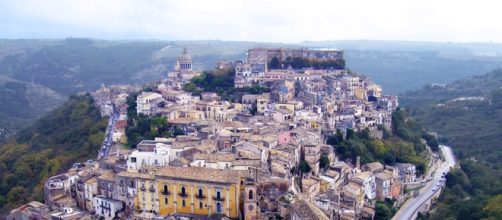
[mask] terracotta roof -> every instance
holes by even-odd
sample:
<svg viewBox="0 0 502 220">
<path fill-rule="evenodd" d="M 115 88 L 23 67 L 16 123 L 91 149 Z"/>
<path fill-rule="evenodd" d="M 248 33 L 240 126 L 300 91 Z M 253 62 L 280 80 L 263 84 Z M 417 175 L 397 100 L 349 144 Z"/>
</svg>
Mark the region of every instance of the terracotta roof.
<svg viewBox="0 0 502 220">
<path fill-rule="evenodd" d="M 185 180 L 194 181 L 203 181 L 221 183 L 239 183 L 243 173 L 241 172 L 230 170 L 226 170 L 214 169 L 199 167 L 163 167 L 156 170 L 156 177 L 161 177 Z"/>
<path fill-rule="evenodd" d="M 365 168 L 369 171 L 373 172 L 373 171 L 381 169 L 382 171 L 384 167 L 380 162 L 372 162 L 374 163 L 369 163 L 362 166 Z"/>
<path fill-rule="evenodd" d="M 307 178 L 302 180 L 303 186 L 304 189 L 308 189 L 315 185 L 316 184 L 317 184 L 320 182 L 313 179 Z"/>
<path fill-rule="evenodd" d="M 170 122 L 168 123 L 175 124 L 185 124 L 194 123 L 198 121 L 198 120 L 193 119 L 189 118 L 178 117 L 180 118 L 176 118 L 168 121 Z"/>
<path fill-rule="evenodd" d="M 194 154 L 194 160 L 204 160 L 207 162 L 227 162 L 234 161 L 235 159 L 235 154 L 225 153 L 198 153 Z"/>
<path fill-rule="evenodd" d="M 385 173 L 379 173 L 375 174 L 375 178 L 378 179 L 384 180 L 388 180 L 392 179 L 392 175 L 388 173 L 384 172 Z"/>
<path fill-rule="evenodd" d="M 91 178 L 86 181 L 84 182 L 87 184 L 91 184 L 96 182 L 98 180 L 95 178 Z"/>
<path fill-rule="evenodd" d="M 241 160 L 236 160 L 233 162 L 232 163 L 233 166 L 252 166 L 257 167 L 261 166 L 261 161 L 256 159 L 239 159 Z"/>
<path fill-rule="evenodd" d="M 102 174 L 102 175 L 98 177 L 98 179 L 110 181 L 114 181 L 116 174 L 111 171 L 109 171 Z"/>
<path fill-rule="evenodd" d="M 154 179 L 154 175 L 153 175 L 146 173 L 133 172 L 129 172 L 123 171 L 125 172 L 120 172 L 116 175 L 118 176 L 123 177 L 135 178 L 148 179 Z"/>
<path fill-rule="evenodd" d="M 329 218 L 317 207 L 312 203 L 304 200 L 298 200 L 293 204 L 292 208 L 299 218 L 303 220 L 329 220 Z"/>
<path fill-rule="evenodd" d="M 351 179 L 357 180 L 358 179 L 364 181 L 365 181 L 372 178 L 373 174 L 373 173 L 369 171 L 365 171 L 365 172 L 356 173 Z"/>
</svg>

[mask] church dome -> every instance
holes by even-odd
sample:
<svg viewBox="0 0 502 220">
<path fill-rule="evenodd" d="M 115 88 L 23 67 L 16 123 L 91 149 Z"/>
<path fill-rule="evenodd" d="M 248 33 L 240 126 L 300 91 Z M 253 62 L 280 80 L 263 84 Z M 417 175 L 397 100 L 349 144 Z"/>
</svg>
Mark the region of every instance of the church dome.
<svg viewBox="0 0 502 220">
<path fill-rule="evenodd" d="M 184 48 L 183 53 L 177 57 L 177 60 L 180 62 L 192 62 L 192 58 L 190 54 L 189 55 L 186 49 L 187 48 Z"/>
</svg>

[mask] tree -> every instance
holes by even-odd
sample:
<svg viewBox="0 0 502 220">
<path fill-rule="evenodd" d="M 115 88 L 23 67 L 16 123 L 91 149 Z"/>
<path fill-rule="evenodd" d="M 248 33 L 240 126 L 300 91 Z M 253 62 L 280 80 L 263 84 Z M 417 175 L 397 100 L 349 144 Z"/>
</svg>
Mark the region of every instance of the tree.
<svg viewBox="0 0 502 220">
<path fill-rule="evenodd" d="M 311 171 L 311 167 L 309 165 L 306 161 L 302 160 L 300 163 L 299 168 L 302 173 L 309 173 Z"/>
<path fill-rule="evenodd" d="M 384 220 L 391 219 L 393 214 L 392 215 L 392 211 L 385 203 L 377 202 L 375 206 L 375 219 L 382 220 Z"/>
<path fill-rule="evenodd" d="M 329 157 L 326 155 L 321 155 L 320 160 L 320 168 L 325 168 L 329 166 L 330 162 Z"/>
<path fill-rule="evenodd" d="M 180 135 L 184 135 L 186 133 L 182 132 L 184 131 L 178 128 L 175 128 L 173 132 L 172 131 L 172 136 L 176 137 L 176 136 Z"/>
<path fill-rule="evenodd" d="M 281 67 L 281 63 L 278 57 L 273 57 L 270 61 L 268 65 L 268 68 L 271 69 L 280 69 Z"/>
</svg>

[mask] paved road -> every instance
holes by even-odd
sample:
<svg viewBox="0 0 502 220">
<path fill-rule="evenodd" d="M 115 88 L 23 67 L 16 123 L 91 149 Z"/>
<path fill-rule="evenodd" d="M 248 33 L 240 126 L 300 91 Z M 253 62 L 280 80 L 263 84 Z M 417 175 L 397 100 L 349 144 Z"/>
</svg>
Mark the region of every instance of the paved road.
<svg viewBox="0 0 502 220">
<path fill-rule="evenodd" d="M 98 160 L 105 158 L 107 158 L 112 147 L 113 141 L 112 143 L 113 137 L 113 128 L 115 127 L 115 123 L 118 118 L 118 113 L 115 111 L 113 111 L 111 117 L 110 115 L 108 126 L 106 130 L 105 137 L 104 141 L 103 139 L 103 144 L 100 150 L 99 149 Z"/>
<path fill-rule="evenodd" d="M 409 200 L 403 205 L 392 219 L 395 220 L 407 220 L 412 219 L 421 206 L 427 202 L 434 194 L 438 193 L 438 189 L 444 185 L 443 173 L 448 173 L 452 167 L 454 167 L 456 162 L 453 154 L 451 148 L 446 146 L 440 145 L 440 148 L 446 160 L 440 164 L 433 177 L 433 179 L 426 184 L 418 196 Z"/>
</svg>

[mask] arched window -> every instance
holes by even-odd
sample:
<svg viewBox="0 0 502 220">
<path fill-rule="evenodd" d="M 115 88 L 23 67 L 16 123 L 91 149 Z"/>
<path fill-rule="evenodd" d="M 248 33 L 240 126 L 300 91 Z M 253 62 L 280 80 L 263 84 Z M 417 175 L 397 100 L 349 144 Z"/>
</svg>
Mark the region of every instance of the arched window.
<svg viewBox="0 0 502 220">
<path fill-rule="evenodd" d="M 186 205 L 186 204 L 185 200 L 182 200 L 182 206 L 185 207 Z"/>
<path fill-rule="evenodd" d="M 182 195 L 186 195 L 185 188 L 186 187 L 182 187 L 181 189 L 181 193 Z"/>
<path fill-rule="evenodd" d="M 168 191 L 168 186 L 166 185 L 164 185 L 163 190 L 164 193 L 167 193 Z"/>
<path fill-rule="evenodd" d="M 166 198 L 168 197 L 164 198 L 164 202 L 167 206 L 168 202 L 168 198 Z"/>
<path fill-rule="evenodd" d="M 199 197 L 202 197 L 203 195 L 203 191 L 201 187 L 198 192 L 199 193 Z"/>
<path fill-rule="evenodd" d="M 253 190 L 250 190 L 249 193 L 249 198 L 248 196 L 249 200 L 251 200 L 253 199 Z"/>
</svg>

